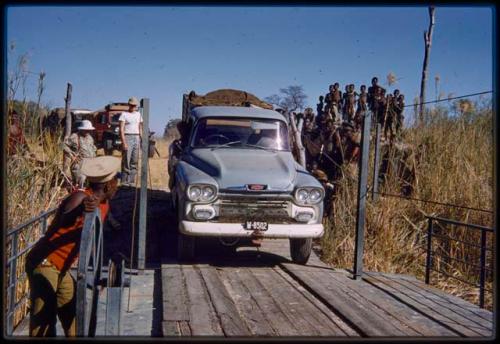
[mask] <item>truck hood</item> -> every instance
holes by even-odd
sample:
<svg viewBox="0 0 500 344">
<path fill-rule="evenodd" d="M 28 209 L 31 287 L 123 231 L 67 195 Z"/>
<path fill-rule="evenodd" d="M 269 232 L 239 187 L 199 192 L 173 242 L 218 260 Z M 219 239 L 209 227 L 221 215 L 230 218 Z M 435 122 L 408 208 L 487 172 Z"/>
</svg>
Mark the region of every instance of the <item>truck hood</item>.
<svg viewBox="0 0 500 344">
<path fill-rule="evenodd" d="M 296 164 L 290 152 L 240 148 L 220 148 L 216 149 L 202 148 L 193 150 L 190 155 L 189 163 L 211 176 L 218 182 L 219 189 L 229 189 L 238 190 L 245 189 L 247 184 L 262 184 L 267 185 L 267 190 L 272 191 L 289 191 L 293 190 L 293 183 L 297 175 Z"/>
</svg>

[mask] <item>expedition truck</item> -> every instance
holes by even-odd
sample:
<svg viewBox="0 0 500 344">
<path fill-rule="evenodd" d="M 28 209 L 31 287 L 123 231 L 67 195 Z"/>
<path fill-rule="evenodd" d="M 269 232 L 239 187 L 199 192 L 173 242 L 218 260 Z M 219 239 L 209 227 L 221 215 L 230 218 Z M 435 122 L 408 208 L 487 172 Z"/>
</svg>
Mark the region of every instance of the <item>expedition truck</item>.
<svg viewBox="0 0 500 344">
<path fill-rule="evenodd" d="M 291 152 L 287 119 L 254 96 L 243 91 L 231 90 L 218 90 L 199 97 L 193 92 L 183 96 L 182 130 L 181 139 L 171 143 L 168 165 L 170 175 L 173 204 L 177 214 L 178 238 L 178 259 L 183 260 L 193 259 L 196 254 L 196 242 L 206 237 L 217 237 L 228 240 L 239 238 L 285 238 L 289 239 L 292 260 L 296 263 L 305 264 L 310 256 L 313 238 L 321 237 L 324 231 L 322 223 L 324 190 L 320 183 L 304 168 L 296 162 Z"/>
</svg>

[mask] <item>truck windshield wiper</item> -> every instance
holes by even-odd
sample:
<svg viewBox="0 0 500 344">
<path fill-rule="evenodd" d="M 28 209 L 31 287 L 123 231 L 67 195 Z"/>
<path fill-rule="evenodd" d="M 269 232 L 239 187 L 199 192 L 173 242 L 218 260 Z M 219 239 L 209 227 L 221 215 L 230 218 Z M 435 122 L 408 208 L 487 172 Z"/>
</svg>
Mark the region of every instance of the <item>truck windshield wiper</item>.
<svg viewBox="0 0 500 344">
<path fill-rule="evenodd" d="M 252 148 L 256 148 L 268 151 L 272 151 L 274 152 L 277 150 L 273 148 L 262 147 L 262 146 L 252 144 L 244 143 L 240 141 L 234 141 L 228 143 L 222 144 L 212 148 L 212 150 L 214 150 L 220 148 L 229 147 L 233 146 L 237 144 L 241 144 L 241 146 L 249 147 Z"/>
<path fill-rule="evenodd" d="M 257 148 L 269 151 L 271 151 L 275 152 L 276 150 L 275 148 L 265 147 L 257 145 L 245 143 L 242 143 L 242 145 L 253 148 Z"/>
<path fill-rule="evenodd" d="M 234 141 L 223 144 L 221 144 L 212 148 L 212 150 L 225 147 L 229 147 L 241 142 L 239 139 L 238 141 Z"/>
</svg>

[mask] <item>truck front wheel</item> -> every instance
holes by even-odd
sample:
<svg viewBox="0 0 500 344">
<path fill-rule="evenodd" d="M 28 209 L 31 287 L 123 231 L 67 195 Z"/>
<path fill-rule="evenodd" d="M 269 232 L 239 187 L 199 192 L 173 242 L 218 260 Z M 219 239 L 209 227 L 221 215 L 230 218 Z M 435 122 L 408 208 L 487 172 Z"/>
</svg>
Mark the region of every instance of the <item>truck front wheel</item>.
<svg viewBox="0 0 500 344">
<path fill-rule="evenodd" d="M 312 238 L 301 238 L 297 239 L 290 239 L 290 252 L 293 263 L 305 265 L 309 259 L 312 248 Z"/>
<path fill-rule="evenodd" d="M 190 261 L 194 259 L 195 239 L 195 237 L 182 234 L 183 233 L 178 233 L 178 237 L 177 246 L 178 252 L 177 257 L 178 255 L 178 260 L 182 262 L 185 261 Z"/>
<path fill-rule="evenodd" d="M 178 233 L 177 234 L 177 256 L 179 261 L 189 261 L 194 259 L 195 251 L 195 237 L 186 235 L 180 232 L 180 228 L 181 222 L 183 218 L 183 207 L 181 203 L 177 201 L 177 216 L 176 221 Z"/>
</svg>

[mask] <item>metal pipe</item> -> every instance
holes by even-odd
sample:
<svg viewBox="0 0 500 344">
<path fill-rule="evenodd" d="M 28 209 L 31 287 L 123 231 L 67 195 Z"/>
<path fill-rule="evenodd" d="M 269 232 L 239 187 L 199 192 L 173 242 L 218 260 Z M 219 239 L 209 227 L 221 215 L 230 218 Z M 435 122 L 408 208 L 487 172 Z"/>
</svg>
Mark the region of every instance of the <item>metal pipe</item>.
<svg viewBox="0 0 500 344">
<path fill-rule="evenodd" d="M 17 259 L 10 262 L 9 277 L 9 284 L 12 285 L 12 288 L 8 289 L 8 303 L 9 301 L 8 307 L 8 311 L 12 311 L 15 305 L 16 287 L 16 283 Z M 15 232 L 11 244 L 11 250 L 14 256 L 17 255 L 18 243 L 18 234 L 19 233 Z M 12 335 L 13 329 L 14 324 L 13 323 L 14 319 L 13 314 L 7 317 L 7 335 Z"/>
<path fill-rule="evenodd" d="M 372 200 L 374 201 L 378 200 L 379 195 L 378 192 L 379 166 L 380 160 L 379 162 L 380 156 L 380 135 L 381 127 L 380 123 L 377 123 L 376 128 L 375 144 L 374 151 L 374 168 L 372 184 Z"/>
<path fill-rule="evenodd" d="M 143 111 L 142 112 L 143 121 L 142 144 L 141 174 L 140 200 L 139 217 L 138 249 L 138 267 L 140 275 L 144 272 L 145 264 L 146 235 L 147 215 L 147 177 L 149 153 L 149 98 L 143 98 L 141 101 Z"/>
<path fill-rule="evenodd" d="M 443 222 L 457 225 L 462 226 L 470 227 L 474 229 L 483 230 L 489 232 L 493 232 L 493 229 L 491 228 L 479 225 L 466 223 L 448 219 L 437 217 L 430 216 L 426 216 L 427 218 L 431 218 L 439 222 Z"/>
<path fill-rule="evenodd" d="M 45 216 L 49 216 L 57 210 L 57 207 L 42 213 L 28 221 L 27 222 L 20 225 L 9 231 L 6 235 L 7 237 L 12 235 L 20 231 L 26 227 L 37 222 Z"/>
<path fill-rule="evenodd" d="M 354 270 L 354 279 L 358 279 L 362 277 L 363 267 L 363 255 L 364 237 L 365 215 L 365 209 L 367 194 L 367 177 L 368 171 L 369 149 L 370 138 L 371 116 L 366 113 L 365 111 L 364 116 L 361 143 L 361 158 L 359 161 L 359 171 L 358 194 L 357 210 L 356 231 L 356 241 L 353 272 Z"/>
<path fill-rule="evenodd" d="M 486 252 L 485 248 L 486 244 L 486 231 L 482 231 L 481 233 L 480 246 L 481 244 L 480 263 L 480 286 L 479 303 L 481 308 L 484 308 L 484 296 L 485 276 L 485 272 Z"/>
<path fill-rule="evenodd" d="M 432 244 L 433 224 L 433 219 L 432 217 L 428 217 L 428 224 L 427 245 L 427 251 L 426 264 L 425 279 L 425 283 L 428 284 L 430 283 L 430 270 L 432 262 Z"/>
</svg>

